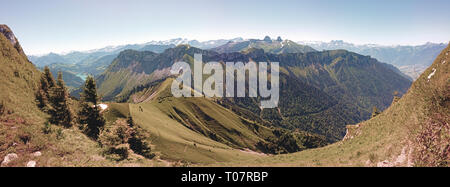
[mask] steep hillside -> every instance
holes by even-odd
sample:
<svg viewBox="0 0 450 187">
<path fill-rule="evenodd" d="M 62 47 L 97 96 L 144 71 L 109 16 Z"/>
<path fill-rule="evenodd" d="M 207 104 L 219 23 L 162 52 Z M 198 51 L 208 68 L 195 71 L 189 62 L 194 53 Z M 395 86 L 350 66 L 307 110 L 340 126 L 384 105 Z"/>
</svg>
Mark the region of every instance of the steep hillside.
<svg viewBox="0 0 450 187">
<path fill-rule="evenodd" d="M 291 71 L 293 75 L 304 81 L 321 89 L 330 95 L 350 101 L 367 110 L 374 106 L 382 110 L 389 106 L 392 100 L 394 90 L 404 94 L 410 85 L 410 81 L 396 72 L 392 67 L 387 67 L 387 65 L 379 62 L 375 59 L 365 56 L 343 50 L 334 50 L 332 51 L 327 51 L 296 55 L 284 55 L 280 56 L 280 62 L 289 61 L 289 64 L 285 64 L 286 68 Z M 296 60 L 286 60 L 292 58 Z"/>
<path fill-rule="evenodd" d="M 278 54 L 283 53 L 303 53 L 317 51 L 309 46 L 304 45 L 300 45 L 292 41 L 288 40 L 283 41 L 279 36 L 277 40 L 273 40 L 267 36 L 262 40 L 252 39 L 245 41 L 233 42 L 229 42 L 221 46 L 216 47 L 211 49 L 212 50 L 221 53 L 241 52 L 252 48 L 263 49 L 265 52 L 270 53 Z"/>
<path fill-rule="evenodd" d="M 234 164 L 241 166 L 315 166 L 450 166 L 450 123 L 450 63 L 450 44 L 440 54 L 433 63 L 413 84 L 404 96 L 379 115 L 367 121 L 348 127 L 348 131 L 344 140 L 322 148 L 308 150 L 297 153 L 270 157 L 262 157 L 256 161 L 250 160 Z"/>
<path fill-rule="evenodd" d="M 3 103 L 7 110 L 14 110 L 14 112 L 20 113 L 26 115 L 30 115 L 36 112 L 37 108 L 35 107 L 34 94 L 37 88 L 39 79 L 41 74 L 35 67 L 26 57 L 17 39 L 7 25 L 0 25 L 0 48 L 1 52 L 0 85 L 1 86 L 0 101 Z"/>
</svg>

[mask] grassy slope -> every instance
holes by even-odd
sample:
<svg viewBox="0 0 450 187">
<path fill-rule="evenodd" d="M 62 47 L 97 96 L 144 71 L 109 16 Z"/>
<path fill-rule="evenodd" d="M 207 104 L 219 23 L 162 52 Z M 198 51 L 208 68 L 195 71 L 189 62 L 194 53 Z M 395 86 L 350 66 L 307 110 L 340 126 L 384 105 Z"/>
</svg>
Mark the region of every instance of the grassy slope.
<svg viewBox="0 0 450 187">
<path fill-rule="evenodd" d="M 448 136 L 449 130 L 449 106 L 450 80 L 449 76 L 450 46 L 442 51 L 433 64 L 413 84 L 407 93 L 397 102 L 392 105 L 381 114 L 376 117 L 355 126 L 350 126 L 347 136 L 348 140 L 341 141 L 331 145 L 322 148 L 312 149 L 296 153 L 283 155 L 279 155 L 225 164 L 227 165 L 242 166 L 242 165 L 251 166 L 374 166 L 378 165 L 399 166 L 403 166 L 420 165 L 422 161 L 417 155 L 421 146 L 417 139 L 423 134 L 422 131 L 432 125 L 431 121 L 444 121 L 441 125 L 442 130 L 437 136 L 440 142 L 433 146 L 443 149 L 447 148 L 447 155 L 444 155 L 448 165 L 448 148 L 450 141 Z M 428 77 L 434 70 L 432 69 L 436 69 L 435 73 L 429 80 Z M 437 118 L 434 116 L 441 116 Z"/>
<path fill-rule="evenodd" d="M 185 99 L 169 97 L 170 87 L 172 80 L 168 79 L 156 90 L 156 94 L 151 101 L 137 104 L 130 104 L 130 110 L 135 122 L 151 133 L 155 150 L 161 154 L 161 158 L 171 160 L 182 160 L 193 163 L 205 163 L 228 162 L 234 160 L 238 160 L 254 158 L 254 155 L 246 153 L 234 148 L 243 147 L 250 147 L 262 139 L 241 122 L 241 118 L 233 113 L 209 100 L 200 98 Z M 204 135 L 212 132 L 216 133 L 218 137 L 223 137 L 222 143 L 212 140 Z M 199 112 L 211 116 L 211 120 L 206 120 L 199 116 Z M 261 127 L 258 133 L 270 133 L 270 130 L 265 127 Z M 192 111 L 193 107 L 200 107 L 194 112 Z M 196 131 L 191 130 L 192 126 L 196 126 Z M 177 108 L 178 113 L 173 109 Z M 142 112 L 139 107 L 142 107 Z"/>
<path fill-rule="evenodd" d="M 103 99 L 107 100 L 111 100 L 115 99 L 111 96 L 120 96 L 120 95 L 125 93 L 133 88 L 137 85 L 143 84 L 151 81 L 152 80 L 149 75 L 144 74 L 140 74 L 134 73 L 126 69 L 124 69 L 119 71 L 106 74 L 102 74 L 102 79 L 107 81 L 102 81 L 102 84 L 100 84 L 98 89 L 101 94 L 105 96 Z M 109 89 L 111 88 L 116 88 L 114 89 Z"/>
</svg>

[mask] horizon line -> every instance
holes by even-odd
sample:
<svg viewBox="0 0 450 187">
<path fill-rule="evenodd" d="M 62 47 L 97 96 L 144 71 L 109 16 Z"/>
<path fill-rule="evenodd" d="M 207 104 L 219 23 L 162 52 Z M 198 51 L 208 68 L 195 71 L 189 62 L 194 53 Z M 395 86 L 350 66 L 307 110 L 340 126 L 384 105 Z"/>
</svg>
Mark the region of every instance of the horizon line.
<svg viewBox="0 0 450 187">
<path fill-rule="evenodd" d="M 189 41 L 193 41 L 204 42 L 218 40 L 231 40 L 240 38 L 245 41 L 252 40 L 252 39 L 263 40 L 259 38 L 251 38 L 235 37 L 228 39 L 218 38 L 220 39 L 207 39 L 205 40 L 191 39 L 179 37 L 177 38 L 172 38 L 164 40 L 152 40 L 144 42 L 127 42 L 129 43 L 124 42 L 119 44 L 115 44 L 105 45 L 101 47 L 88 48 L 82 49 L 75 49 L 64 51 L 51 51 L 43 53 L 24 53 L 28 56 L 34 56 L 38 57 L 47 55 L 51 54 L 66 55 L 75 52 L 87 52 L 92 51 L 99 50 L 110 47 L 118 47 L 128 45 L 142 45 L 153 42 L 163 42 L 178 39 Z M 276 37 L 281 37 L 283 41 L 288 40 L 292 41 L 298 44 L 301 42 L 318 42 L 329 43 L 335 41 L 340 41 L 358 46 L 369 45 L 374 45 L 382 47 L 388 47 L 411 46 L 420 46 L 428 44 L 446 44 L 450 43 L 450 40 L 444 42 L 444 41 L 440 42 L 430 41 L 419 43 L 410 43 L 392 44 L 370 43 L 363 43 L 365 42 L 358 43 L 344 40 L 340 39 L 333 39 L 328 41 L 322 40 L 296 40 L 284 39 L 280 35 Z M 273 40 L 275 38 L 268 36 Z M 184 42 L 180 44 L 185 44 Z"/>
</svg>

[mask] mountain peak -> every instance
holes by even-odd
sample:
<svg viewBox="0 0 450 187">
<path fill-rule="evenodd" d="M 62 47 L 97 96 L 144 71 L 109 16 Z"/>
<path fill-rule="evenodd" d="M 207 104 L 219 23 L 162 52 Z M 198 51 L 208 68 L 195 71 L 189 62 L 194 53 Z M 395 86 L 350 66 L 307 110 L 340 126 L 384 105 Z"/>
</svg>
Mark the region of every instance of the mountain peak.
<svg viewBox="0 0 450 187">
<path fill-rule="evenodd" d="M 279 35 L 277 38 L 278 43 L 279 42 L 283 41 L 282 40 L 282 39 Z"/>
</svg>

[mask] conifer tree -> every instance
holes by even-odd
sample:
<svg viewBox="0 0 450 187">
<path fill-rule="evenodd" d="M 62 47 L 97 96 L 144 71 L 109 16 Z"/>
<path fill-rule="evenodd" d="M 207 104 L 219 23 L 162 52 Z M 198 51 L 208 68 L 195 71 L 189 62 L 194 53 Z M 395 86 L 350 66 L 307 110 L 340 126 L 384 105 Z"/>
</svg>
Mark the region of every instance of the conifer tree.
<svg viewBox="0 0 450 187">
<path fill-rule="evenodd" d="M 70 127 L 72 124 L 74 116 L 71 109 L 70 110 L 69 99 L 69 95 L 62 77 L 62 73 L 58 72 L 57 80 L 56 84 L 51 90 L 51 92 L 49 100 L 52 107 L 50 112 L 51 116 L 50 122 L 54 124 L 62 125 L 68 127 Z"/>
<path fill-rule="evenodd" d="M 102 112 L 98 105 L 98 101 L 99 99 L 97 95 L 96 86 L 94 78 L 89 75 L 86 80 L 84 85 L 83 92 L 81 95 L 81 109 L 79 113 L 79 120 L 80 124 L 86 125 L 84 130 L 87 135 L 92 138 L 97 139 L 99 134 L 101 130 L 105 124 L 105 120 L 100 112 Z"/>
<path fill-rule="evenodd" d="M 44 69 L 44 73 L 41 75 L 39 88 L 36 94 L 36 98 L 38 103 L 38 107 L 45 112 L 49 112 L 51 109 L 51 107 L 49 103 L 50 94 L 52 89 L 55 85 L 55 81 L 54 81 L 52 73 L 51 73 L 49 68 L 46 66 Z"/>
<path fill-rule="evenodd" d="M 49 66 L 45 66 L 44 69 L 44 76 L 47 81 L 49 89 L 50 88 L 51 88 L 55 86 L 55 81 L 53 76 L 48 67 Z"/>
</svg>

